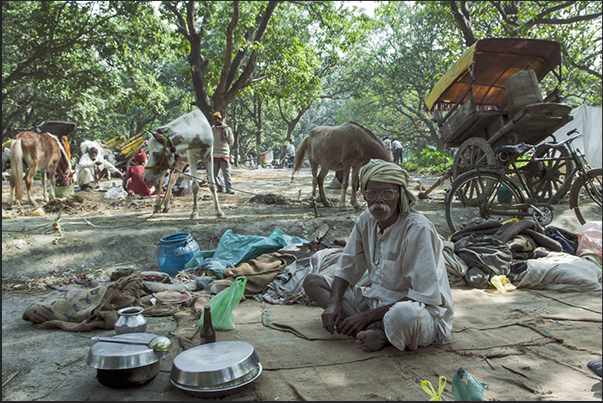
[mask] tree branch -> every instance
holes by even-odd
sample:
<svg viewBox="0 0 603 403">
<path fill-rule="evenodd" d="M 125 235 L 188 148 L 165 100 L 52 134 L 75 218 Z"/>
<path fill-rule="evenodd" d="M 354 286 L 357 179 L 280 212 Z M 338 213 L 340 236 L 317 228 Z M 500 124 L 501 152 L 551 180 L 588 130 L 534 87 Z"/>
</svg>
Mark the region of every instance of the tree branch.
<svg viewBox="0 0 603 403">
<path fill-rule="evenodd" d="M 465 14 L 467 11 L 463 0 L 461 4 L 463 11 L 459 11 L 456 1 L 448 1 L 453 15 L 458 24 L 460 30 L 465 40 L 466 47 L 473 45 L 476 41 L 475 37 L 472 31 L 471 22 L 468 15 Z"/>
<path fill-rule="evenodd" d="M 162 3 L 164 7 L 173 13 L 177 20 L 176 28 L 176 32 L 182 34 L 186 40 L 190 42 L 191 39 L 186 28 L 187 24 L 184 18 L 177 8 L 177 2 L 172 3 L 168 1 L 163 1 Z"/>
<path fill-rule="evenodd" d="M 224 58 L 224 62 L 216 92 L 224 93 L 232 81 L 240 64 L 240 60 L 237 60 L 236 63 L 232 64 L 233 42 L 234 31 L 240 19 L 239 1 L 233 1 L 233 14 L 227 28 L 226 35 L 227 40 Z"/>
<path fill-rule="evenodd" d="M 602 80 L 603 76 L 600 72 L 592 70 L 589 68 L 585 66 L 583 66 L 574 61 L 572 57 L 570 56 L 568 51 L 564 43 L 560 41 L 559 41 L 561 46 L 561 50 L 564 56 L 568 63 L 579 70 L 583 71 L 600 79 Z"/>
<path fill-rule="evenodd" d="M 226 104 L 230 102 L 243 87 L 255 69 L 258 53 L 257 49 L 254 49 L 251 54 L 243 72 L 233 84 L 231 88 L 227 91 L 225 100 Z M 254 43 L 261 43 L 269 22 L 278 4 L 283 1 L 270 1 L 266 7 L 260 24 L 256 32 Z"/>
</svg>

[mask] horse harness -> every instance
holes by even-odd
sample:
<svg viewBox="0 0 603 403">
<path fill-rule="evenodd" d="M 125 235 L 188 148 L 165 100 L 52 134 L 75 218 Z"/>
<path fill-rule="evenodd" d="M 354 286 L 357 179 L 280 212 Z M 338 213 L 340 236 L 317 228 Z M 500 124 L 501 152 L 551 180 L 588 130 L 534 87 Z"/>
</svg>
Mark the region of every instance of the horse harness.
<svg viewBox="0 0 603 403">
<path fill-rule="evenodd" d="M 149 169 L 166 170 L 172 169 L 175 167 L 175 163 L 170 166 L 165 166 L 164 164 L 167 157 L 167 142 L 169 142 L 171 146 L 169 150 L 175 153 L 175 147 L 173 143 L 171 138 L 162 132 L 168 141 L 163 142 L 163 148 L 159 157 L 156 162 L 154 166 L 145 166 L 145 170 Z M 177 161 L 177 155 L 176 158 Z"/>
</svg>

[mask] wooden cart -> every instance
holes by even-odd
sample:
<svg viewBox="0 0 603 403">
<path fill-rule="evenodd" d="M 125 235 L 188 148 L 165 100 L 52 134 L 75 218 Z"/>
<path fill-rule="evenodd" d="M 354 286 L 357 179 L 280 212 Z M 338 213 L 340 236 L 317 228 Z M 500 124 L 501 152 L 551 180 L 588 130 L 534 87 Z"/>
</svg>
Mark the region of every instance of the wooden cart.
<svg viewBox="0 0 603 403">
<path fill-rule="evenodd" d="M 447 147 L 456 148 L 451 174 L 453 178 L 470 169 L 484 165 L 497 165 L 493 149 L 498 146 L 521 143 L 538 144 L 572 119 L 570 114 L 571 106 L 557 102 L 561 77 L 560 72 L 561 52 L 559 43 L 553 41 L 511 38 L 482 39 L 466 50 L 455 64 L 434 87 L 426 101 L 426 106 L 440 130 L 441 135 Z M 541 101 L 525 105 L 512 113 L 507 109 L 510 101 L 507 91 L 507 79 L 529 66 L 534 72 L 539 84 L 548 73 L 553 73 L 558 82 L 557 87 Z M 552 182 L 565 181 L 565 172 L 569 170 L 566 163 L 552 166 L 542 166 L 543 170 L 526 175 L 547 175 Z M 544 145 L 536 150 L 539 157 L 557 157 L 566 150 L 551 149 Z M 527 177 L 528 182 L 535 178 Z"/>
<path fill-rule="evenodd" d="M 143 149 L 145 140 L 144 133 L 139 133 L 131 138 L 125 138 L 121 134 L 105 142 L 103 146 L 112 151 L 117 162 L 116 162 L 115 166 L 123 170 L 127 170 L 132 164 L 133 157 L 139 150 Z"/>
</svg>

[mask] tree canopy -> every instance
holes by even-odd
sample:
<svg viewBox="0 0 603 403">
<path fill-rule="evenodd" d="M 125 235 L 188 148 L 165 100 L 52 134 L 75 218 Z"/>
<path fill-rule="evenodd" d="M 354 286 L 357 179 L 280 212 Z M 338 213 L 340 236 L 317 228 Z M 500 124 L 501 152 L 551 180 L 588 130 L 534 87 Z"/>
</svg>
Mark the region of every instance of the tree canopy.
<svg viewBox="0 0 603 403">
<path fill-rule="evenodd" d="M 601 107 L 602 7 L 600 2 L 580 1 L 474 1 L 378 2 L 374 16 L 367 16 L 358 2 L 325 1 L 2 1 L 2 129 L 3 143 L 21 131 L 30 130 L 45 120 L 75 121 L 79 128 L 72 140 L 74 145 L 86 139 L 107 140 L 116 136 L 130 137 L 160 125 L 197 107 L 208 117 L 217 109 L 225 114 L 236 135 L 235 160 L 259 159 L 261 153 L 272 150 L 278 155 L 287 140 L 297 144 L 315 125 L 337 125 L 353 119 L 377 134 L 397 138 L 412 148 L 445 147 L 439 132 L 425 109 L 425 100 L 432 88 L 468 46 L 483 38 L 510 37 L 545 39 L 559 41 L 562 51 L 562 102 L 575 106 L 583 104 Z M 541 83 L 547 89 L 556 84 L 547 79 Z"/>
</svg>

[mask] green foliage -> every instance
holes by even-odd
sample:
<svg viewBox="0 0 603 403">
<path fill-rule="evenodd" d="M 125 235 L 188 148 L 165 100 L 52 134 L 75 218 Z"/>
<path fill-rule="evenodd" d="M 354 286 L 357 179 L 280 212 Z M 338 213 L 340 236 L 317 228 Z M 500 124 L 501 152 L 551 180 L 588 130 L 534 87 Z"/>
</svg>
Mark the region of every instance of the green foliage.
<svg viewBox="0 0 603 403">
<path fill-rule="evenodd" d="M 401 163 L 400 166 L 409 172 L 418 173 L 425 173 L 437 175 L 443 174 L 452 168 L 453 162 L 453 158 L 450 153 L 442 150 L 434 150 L 427 147 L 413 154 L 413 158 L 409 161 Z"/>
<path fill-rule="evenodd" d="M 286 138 L 297 146 L 313 127 L 355 121 L 379 135 L 401 140 L 407 151 L 422 149 L 405 166 L 411 171 L 445 171 L 452 163 L 431 154 L 426 144 L 443 150 L 445 144 L 423 103 L 435 84 L 464 51 L 472 34 L 475 40 L 492 37 L 519 37 L 558 40 L 562 46 L 561 88 L 564 103 L 601 106 L 601 20 L 602 2 L 529 1 L 515 2 L 517 12 L 507 13 L 508 2 L 450 1 L 407 2 L 383 1 L 372 19 L 358 11 L 356 2 L 323 1 L 307 2 L 279 2 L 261 41 L 253 40 L 260 10 L 271 2 L 266 1 L 238 2 L 239 18 L 233 34 L 232 57 L 226 61 L 227 29 L 236 6 L 232 1 L 174 2 L 134 1 L 3 1 L 2 68 L 3 85 L 2 100 L 3 141 L 46 120 L 65 120 L 77 122 L 79 129 L 72 143 L 87 139 L 107 140 L 118 135 L 130 136 L 168 122 L 193 108 L 190 104 L 205 96 L 213 104 L 215 94 L 223 95 L 228 123 L 236 132 L 239 155 L 273 150 L 278 158 Z M 200 45 L 203 89 L 195 88 L 188 59 L 192 44 L 175 28 L 178 21 L 172 5 L 186 18 L 186 6 L 194 6 L 194 21 L 203 38 Z M 253 71 L 239 89 L 232 87 L 247 67 L 253 49 L 258 51 Z M 545 94 L 558 84 L 551 74 L 540 83 Z M 468 31 L 464 31 L 452 12 L 456 7 L 467 20 Z M 242 49 L 240 64 L 229 71 Z"/>
</svg>

